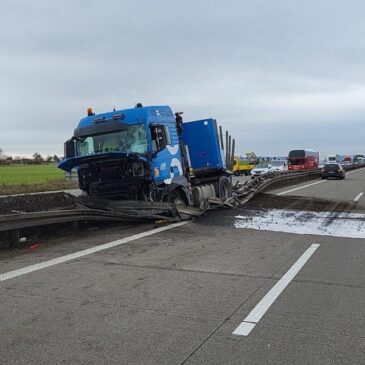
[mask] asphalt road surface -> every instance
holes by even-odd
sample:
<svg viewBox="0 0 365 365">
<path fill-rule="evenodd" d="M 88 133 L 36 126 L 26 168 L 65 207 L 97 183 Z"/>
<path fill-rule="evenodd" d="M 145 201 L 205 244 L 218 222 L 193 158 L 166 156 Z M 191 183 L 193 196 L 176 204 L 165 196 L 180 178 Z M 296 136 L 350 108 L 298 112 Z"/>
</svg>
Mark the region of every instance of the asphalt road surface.
<svg viewBox="0 0 365 365">
<path fill-rule="evenodd" d="M 348 201 L 356 201 L 361 206 L 365 206 L 365 167 L 357 170 L 353 170 L 346 173 L 346 177 L 344 180 L 330 179 L 305 182 L 305 183 L 273 190 L 269 191 L 274 194 L 285 195 L 305 196 L 309 197 L 320 198 L 331 200 Z"/>
<path fill-rule="evenodd" d="M 266 231 L 258 229 L 238 229 L 234 227 L 235 217 L 245 209 L 213 212 L 199 220 L 174 226 L 152 225 L 107 228 L 41 242 L 38 248 L 0 253 L 0 364 L 287 364 L 365 364 L 365 239 Z M 365 189 L 365 170 L 349 173 L 345 181 L 328 181 L 283 194 L 352 200 Z M 274 190 L 276 194 L 316 182 Z M 362 196 L 357 204 L 364 204 Z"/>
</svg>

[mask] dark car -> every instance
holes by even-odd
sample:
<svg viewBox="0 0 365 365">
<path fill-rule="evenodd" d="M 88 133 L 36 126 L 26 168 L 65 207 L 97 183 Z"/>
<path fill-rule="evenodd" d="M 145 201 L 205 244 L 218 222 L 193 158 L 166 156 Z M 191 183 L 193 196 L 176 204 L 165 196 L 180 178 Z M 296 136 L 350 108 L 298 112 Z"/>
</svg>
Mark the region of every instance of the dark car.
<svg viewBox="0 0 365 365">
<path fill-rule="evenodd" d="M 328 163 L 330 164 L 325 164 L 321 171 L 321 178 L 324 179 L 329 178 L 327 177 L 332 177 L 342 179 L 346 178 L 345 177 L 345 171 L 341 165 L 337 163 Z"/>
</svg>

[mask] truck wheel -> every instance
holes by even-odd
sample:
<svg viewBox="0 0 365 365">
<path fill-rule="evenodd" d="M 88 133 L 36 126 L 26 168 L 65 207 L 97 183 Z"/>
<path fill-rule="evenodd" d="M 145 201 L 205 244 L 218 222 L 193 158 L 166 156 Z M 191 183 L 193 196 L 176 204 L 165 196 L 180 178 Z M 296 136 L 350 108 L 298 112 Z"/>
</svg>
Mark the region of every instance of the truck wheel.
<svg viewBox="0 0 365 365">
<path fill-rule="evenodd" d="M 180 192 L 176 190 L 172 190 L 174 191 L 170 191 L 167 196 L 167 201 L 172 204 L 182 206 L 184 207 L 187 206 L 187 205 Z"/>
<path fill-rule="evenodd" d="M 218 190 L 218 194 L 219 198 L 224 199 L 228 198 L 232 196 L 232 189 L 230 181 L 227 177 L 223 176 L 219 179 Z"/>
</svg>

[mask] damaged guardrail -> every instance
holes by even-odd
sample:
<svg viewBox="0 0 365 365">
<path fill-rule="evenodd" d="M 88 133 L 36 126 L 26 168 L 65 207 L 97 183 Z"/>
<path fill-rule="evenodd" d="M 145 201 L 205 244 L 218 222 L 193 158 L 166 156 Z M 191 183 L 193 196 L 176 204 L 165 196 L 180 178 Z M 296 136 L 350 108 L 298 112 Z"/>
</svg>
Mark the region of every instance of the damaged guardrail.
<svg viewBox="0 0 365 365">
<path fill-rule="evenodd" d="M 216 198 L 209 198 L 204 201 L 199 208 L 186 207 L 163 202 L 125 201 L 117 201 L 93 197 L 75 197 L 69 194 L 48 194 L 44 196 L 28 196 L 9 198 L 4 205 L 6 214 L 0 215 L 0 232 L 10 230 L 43 225 L 77 221 L 84 220 L 125 221 L 164 220 L 168 222 L 173 222 L 201 215 L 207 210 L 219 206 L 231 207 L 241 206 L 256 194 L 271 185 L 280 181 L 296 179 L 308 176 L 318 177 L 319 171 L 304 173 L 269 173 L 255 178 L 242 184 L 238 183 L 232 187 L 233 197 L 223 200 Z M 22 201 L 30 199 L 30 207 L 24 205 L 24 209 L 30 210 L 33 206 L 36 211 L 21 211 Z M 11 209 L 12 205 L 16 209 Z M 46 202 L 43 206 L 42 201 Z"/>
<path fill-rule="evenodd" d="M 174 205 L 166 202 L 120 201 L 115 201 L 92 197 L 87 197 L 79 198 L 66 193 L 50 194 L 41 194 L 29 196 L 29 202 L 22 207 L 25 211 L 20 211 L 21 205 L 21 198 L 26 201 L 27 195 L 21 196 L 9 197 L 0 200 L 0 214 L 0 247 L 15 247 L 20 241 L 20 231 L 24 229 L 55 224 L 66 223 L 72 223 L 72 230 L 78 230 L 78 222 L 102 221 L 127 223 L 134 222 L 158 221 L 169 222 L 176 222 L 198 216 L 204 213 L 201 209 Z M 12 206 L 17 209 L 11 209 Z"/>
<path fill-rule="evenodd" d="M 230 208 L 237 207 L 241 207 L 251 199 L 258 193 L 268 189 L 269 187 L 273 187 L 274 185 L 300 182 L 306 179 L 314 179 L 319 177 L 321 173 L 320 169 L 303 172 L 295 172 L 291 171 L 283 172 L 271 172 L 255 177 L 251 180 L 243 183 L 238 182 L 232 186 L 232 197 L 222 200 L 215 198 L 210 198 L 203 204 L 202 208 L 210 209 L 218 207 L 225 207 Z"/>
<path fill-rule="evenodd" d="M 275 185 L 285 184 L 286 185 L 293 183 L 299 183 L 306 179 L 308 180 L 317 178 L 321 176 L 321 169 L 315 169 L 317 170 L 303 171 L 270 172 L 255 177 L 251 180 L 243 183 L 238 182 L 232 186 L 232 197 L 223 200 L 216 198 L 210 198 L 203 202 L 201 208 L 208 209 L 213 209 L 217 207 L 225 207 L 230 208 L 237 207 L 241 207 L 257 194 L 271 188 Z M 359 164 L 355 165 L 347 166 L 346 170 L 353 170 L 365 167 L 365 164 Z"/>
<path fill-rule="evenodd" d="M 16 232 L 21 229 L 26 228 L 61 223 L 84 221 L 105 221 L 134 222 L 150 220 L 154 221 L 161 220 L 168 222 L 174 222 L 199 216 L 211 209 L 241 207 L 256 195 L 276 185 L 297 183 L 307 179 L 315 179 L 321 175 L 321 169 L 303 172 L 270 172 L 243 183 L 238 182 L 232 186 L 232 196 L 226 199 L 208 198 L 202 202 L 199 208 L 188 207 L 162 202 L 124 201 L 116 201 L 92 197 L 75 197 L 66 193 L 43 196 L 31 195 L 28 200 L 32 202 L 35 211 L 29 211 L 30 208 L 23 204 L 19 197 L 9 197 L 0 202 L 0 232 Z M 364 167 L 365 165 L 356 165 L 355 169 Z M 23 201 L 29 198 L 25 195 Z M 16 233 L 13 237 L 19 237 Z"/>
</svg>

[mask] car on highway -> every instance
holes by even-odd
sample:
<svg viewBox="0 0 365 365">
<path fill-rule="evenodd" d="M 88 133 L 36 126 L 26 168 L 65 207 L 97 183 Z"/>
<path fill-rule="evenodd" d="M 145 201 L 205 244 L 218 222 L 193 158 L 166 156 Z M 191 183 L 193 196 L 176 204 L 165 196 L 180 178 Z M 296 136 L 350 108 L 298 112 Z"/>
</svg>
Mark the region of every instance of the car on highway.
<svg viewBox="0 0 365 365">
<path fill-rule="evenodd" d="M 353 164 L 357 165 L 365 163 L 364 162 L 364 158 L 360 156 L 354 156 L 353 160 Z"/>
<path fill-rule="evenodd" d="M 267 162 L 262 162 L 258 164 L 257 164 L 255 168 L 251 170 L 251 177 L 254 178 L 255 176 L 262 175 L 269 172 L 271 168 L 270 164 Z"/>
<path fill-rule="evenodd" d="M 342 164 L 345 165 L 351 165 L 353 161 L 352 157 L 348 155 L 346 157 L 345 155 L 342 161 Z"/>
<path fill-rule="evenodd" d="M 271 167 L 270 171 L 286 171 L 288 170 L 288 166 L 286 161 L 284 160 L 275 160 L 270 163 L 270 167 Z"/>
<path fill-rule="evenodd" d="M 338 178 L 341 179 L 345 179 L 345 171 L 343 167 L 338 163 L 328 163 L 324 165 L 324 166 L 321 170 L 321 177 L 322 179 L 326 179 L 330 177 Z"/>
</svg>

